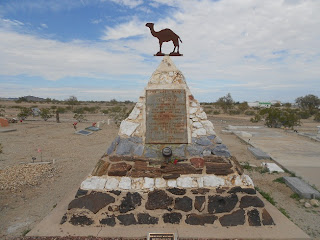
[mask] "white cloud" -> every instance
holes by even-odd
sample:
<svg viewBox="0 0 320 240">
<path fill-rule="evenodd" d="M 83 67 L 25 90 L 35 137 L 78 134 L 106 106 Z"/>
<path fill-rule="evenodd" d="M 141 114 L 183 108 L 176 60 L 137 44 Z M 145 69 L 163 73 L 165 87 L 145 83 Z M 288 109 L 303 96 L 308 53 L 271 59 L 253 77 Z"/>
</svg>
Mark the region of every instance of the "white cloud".
<svg viewBox="0 0 320 240">
<path fill-rule="evenodd" d="M 142 4 L 143 4 L 143 0 L 109 0 L 111 1 L 116 3 L 122 5 L 126 6 L 130 8 L 134 8 Z M 108 1 L 108 0 L 100 0 L 103 2 Z"/>
<path fill-rule="evenodd" d="M 42 23 L 42 24 L 39 25 L 43 28 L 48 28 L 47 24 Z"/>
</svg>

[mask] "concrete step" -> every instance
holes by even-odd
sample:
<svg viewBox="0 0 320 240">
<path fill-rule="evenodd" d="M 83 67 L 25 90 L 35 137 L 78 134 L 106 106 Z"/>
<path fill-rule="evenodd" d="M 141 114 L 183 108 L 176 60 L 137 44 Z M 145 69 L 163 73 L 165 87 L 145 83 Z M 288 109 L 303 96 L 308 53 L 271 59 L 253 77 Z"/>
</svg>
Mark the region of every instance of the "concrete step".
<svg viewBox="0 0 320 240">
<path fill-rule="evenodd" d="M 309 199 L 314 198 L 320 198 L 320 193 L 309 185 L 309 184 L 306 183 L 301 179 L 297 177 L 283 177 L 287 186 L 288 186 L 296 193 L 301 197 Z"/>
</svg>

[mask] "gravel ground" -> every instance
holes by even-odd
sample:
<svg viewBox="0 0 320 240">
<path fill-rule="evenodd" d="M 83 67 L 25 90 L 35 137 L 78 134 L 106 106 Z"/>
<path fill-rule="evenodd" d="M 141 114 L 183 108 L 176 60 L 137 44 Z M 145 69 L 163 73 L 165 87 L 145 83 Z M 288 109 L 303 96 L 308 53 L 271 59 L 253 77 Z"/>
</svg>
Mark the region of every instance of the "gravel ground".
<svg viewBox="0 0 320 240">
<path fill-rule="evenodd" d="M 0 239 L 12 238 L 23 239 L 104 239 L 108 238 L 83 237 L 79 238 L 21 238 L 22 234 L 33 228 L 38 223 L 71 191 L 78 187 L 83 179 L 89 174 L 99 159 L 116 136 L 119 129 L 114 125 L 106 125 L 99 131 L 89 136 L 76 135 L 72 126 L 73 120 L 71 115 L 62 114 L 61 119 L 63 123 L 57 124 L 51 118 L 48 122 L 40 121 L 26 121 L 22 123 L 12 124 L 9 128 L 17 128 L 16 132 L 0 133 L 0 142 L 3 148 L 3 152 L 0 156 Z M 313 238 L 320 238 L 319 226 L 320 218 L 319 208 L 305 209 L 300 201 L 290 198 L 292 191 L 283 184 L 273 182 L 274 179 L 287 174 L 262 174 L 254 170 L 246 171 L 253 179 L 255 185 L 272 196 L 276 202 L 276 207 L 285 209 L 291 220 Z M 218 134 L 240 162 L 247 162 L 259 166 L 260 162 L 255 159 L 247 150 L 247 146 L 235 136 L 221 133 L 221 129 L 228 125 L 253 125 L 246 116 L 229 116 L 219 115 L 211 118 Z M 93 122 L 108 120 L 106 116 L 95 114 L 86 117 L 90 122 L 78 124 L 78 129 L 83 129 Z M 25 165 L 32 161 L 32 157 L 36 157 L 38 162 L 41 157 L 38 151 L 39 147 L 42 151 L 43 161 L 52 162 L 55 158 L 55 164 L 41 165 Z M 304 124 L 304 128 L 310 127 L 310 131 L 314 128 L 313 123 Z M 27 174 L 26 180 L 22 180 L 23 174 Z"/>
</svg>

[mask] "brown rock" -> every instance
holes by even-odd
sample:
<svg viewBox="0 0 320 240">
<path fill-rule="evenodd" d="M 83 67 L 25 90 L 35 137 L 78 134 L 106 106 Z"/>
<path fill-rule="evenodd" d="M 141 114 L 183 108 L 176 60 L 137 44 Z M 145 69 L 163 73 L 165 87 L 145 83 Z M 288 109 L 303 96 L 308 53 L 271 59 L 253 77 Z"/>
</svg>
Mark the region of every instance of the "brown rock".
<svg viewBox="0 0 320 240">
<path fill-rule="evenodd" d="M 180 177 L 180 174 L 174 173 L 176 174 L 163 175 L 163 178 L 167 180 L 172 179 L 176 179 Z"/>
<path fill-rule="evenodd" d="M 129 156 L 111 155 L 113 156 L 109 156 L 109 160 L 112 162 L 127 161 L 147 161 L 147 159 L 139 157 Z"/>
<path fill-rule="evenodd" d="M 148 168 L 148 162 L 146 161 L 135 161 L 134 168 L 135 169 L 140 170 L 144 170 Z"/>
<path fill-rule="evenodd" d="M 161 172 L 164 174 L 171 174 L 175 173 L 180 174 L 201 174 L 202 172 L 202 170 L 201 169 L 197 169 L 190 165 L 191 164 L 183 163 L 182 163 L 175 164 L 165 164 L 161 166 Z"/>
<path fill-rule="evenodd" d="M 266 209 L 263 209 L 262 212 L 262 224 L 265 225 L 275 225 L 275 224 L 272 218 Z"/>
<path fill-rule="evenodd" d="M 101 159 L 97 164 L 94 169 L 92 173 L 93 176 L 100 176 L 105 175 L 107 174 L 108 166 L 109 168 L 110 163 L 105 161 Z"/>
<path fill-rule="evenodd" d="M 161 170 L 159 168 L 155 168 L 149 167 L 148 168 L 139 170 L 137 169 L 132 169 L 130 175 L 132 177 L 148 177 L 152 178 L 156 177 L 160 177 L 162 174 L 161 175 Z"/>
<path fill-rule="evenodd" d="M 245 222 L 245 211 L 242 209 L 241 209 L 227 215 L 225 215 L 219 218 L 219 220 L 222 226 L 232 226 L 243 225 Z"/>
<path fill-rule="evenodd" d="M 259 211 L 256 209 L 252 209 L 254 210 L 251 210 L 247 212 L 249 225 L 252 226 L 261 226 L 261 222 L 259 214 Z"/>
<path fill-rule="evenodd" d="M 111 203 L 115 203 L 115 198 L 109 195 L 109 194 L 98 192 L 93 191 L 88 195 L 84 196 L 80 198 L 77 198 L 71 201 L 68 206 L 68 210 L 76 208 L 84 208 L 89 210 L 94 213 L 96 213 L 101 209 L 105 207 Z"/>
<path fill-rule="evenodd" d="M 208 212 L 211 213 L 218 213 L 229 212 L 233 210 L 236 205 L 238 201 L 238 198 L 236 194 L 232 194 L 228 196 L 214 195 L 216 196 L 209 196 L 208 207 Z"/>
<path fill-rule="evenodd" d="M 108 172 L 108 175 L 111 176 L 126 176 L 128 172 L 132 167 L 132 166 L 124 162 L 122 162 L 118 163 L 112 164 Z"/>
<path fill-rule="evenodd" d="M 193 167 L 194 166 L 196 168 L 201 168 L 201 170 L 204 166 L 204 159 L 202 158 L 191 158 L 190 161 Z"/>
<path fill-rule="evenodd" d="M 185 196 L 181 198 L 176 198 L 175 201 L 174 209 L 179 210 L 186 212 L 191 211 L 192 209 L 192 199 L 186 196 Z"/>
<path fill-rule="evenodd" d="M 205 162 L 209 162 L 222 163 L 229 163 L 229 159 L 228 161 L 225 157 L 213 155 L 209 155 L 211 156 L 205 156 L 204 159 Z"/>
<path fill-rule="evenodd" d="M 232 162 L 234 163 L 235 167 L 236 170 L 239 175 L 242 175 L 244 172 L 242 167 L 238 161 L 237 161 L 236 157 L 232 156 L 231 159 Z"/>
<path fill-rule="evenodd" d="M 230 174 L 234 172 L 231 168 L 232 166 L 232 164 L 226 163 L 206 163 L 206 173 L 209 174 L 222 175 L 226 175 Z"/>
<path fill-rule="evenodd" d="M 148 199 L 145 205 L 145 208 L 148 210 L 162 209 L 166 209 L 172 204 L 173 200 L 173 198 L 168 196 L 166 192 L 163 190 L 155 190 L 149 193 L 148 194 Z"/>
<path fill-rule="evenodd" d="M 199 194 L 204 195 L 210 191 L 210 189 L 204 188 L 199 188 L 197 189 L 193 189 L 190 191 L 194 194 Z"/>
<path fill-rule="evenodd" d="M 199 215 L 192 213 L 193 214 L 188 214 L 186 220 L 184 221 L 188 224 L 193 225 L 198 225 L 213 224 L 214 222 L 217 218 L 215 215 L 211 214 L 207 214 Z"/>
<path fill-rule="evenodd" d="M 200 212 L 202 212 L 204 210 L 205 206 L 205 196 L 197 196 L 195 197 L 194 208 Z"/>
<path fill-rule="evenodd" d="M 243 196 L 241 199 L 240 204 L 240 208 L 255 207 L 264 207 L 264 203 L 263 202 L 259 197 L 255 196 Z"/>
</svg>

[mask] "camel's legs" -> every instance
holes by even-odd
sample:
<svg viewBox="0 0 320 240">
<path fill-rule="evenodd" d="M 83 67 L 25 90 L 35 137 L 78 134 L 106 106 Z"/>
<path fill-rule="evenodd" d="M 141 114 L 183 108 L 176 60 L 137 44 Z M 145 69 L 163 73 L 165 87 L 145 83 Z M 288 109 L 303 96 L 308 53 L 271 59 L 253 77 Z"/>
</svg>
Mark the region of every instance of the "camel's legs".
<svg viewBox="0 0 320 240">
<path fill-rule="evenodd" d="M 162 43 L 164 43 L 159 41 L 160 50 L 159 53 L 162 53 Z"/>
</svg>

